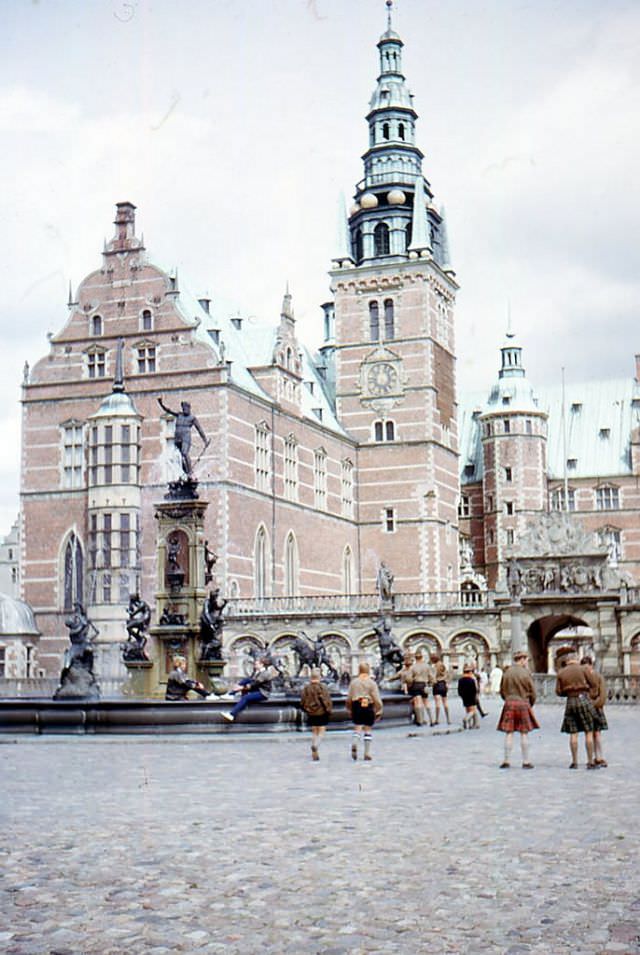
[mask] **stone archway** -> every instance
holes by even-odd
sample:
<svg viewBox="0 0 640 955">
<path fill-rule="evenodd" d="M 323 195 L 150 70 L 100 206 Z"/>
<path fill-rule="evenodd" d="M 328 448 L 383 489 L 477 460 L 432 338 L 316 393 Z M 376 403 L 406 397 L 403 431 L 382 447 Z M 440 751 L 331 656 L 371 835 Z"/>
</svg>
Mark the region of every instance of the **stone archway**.
<svg viewBox="0 0 640 955">
<path fill-rule="evenodd" d="M 570 614 L 552 614 L 535 619 L 527 629 L 528 647 L 532 671 L 538 673 L 550 673 L 549 656 L 549 651 L 553 641 L 561 632 L 571 630 L 559 642 L 572 644 L 578 648 L 580 644 L 585 648 L 593 644 L 593 635 L 589 624 L 584 620 Z"/>
<path fill-rule="evenodd" d="M 332 665 L 345 682 L 351 677 L 352 671 L 352 661 L 353 653 L 351 645 L 348 639 L 342 634 L 330 631 L 321 634 L 327 653 Z"/>
</svg>

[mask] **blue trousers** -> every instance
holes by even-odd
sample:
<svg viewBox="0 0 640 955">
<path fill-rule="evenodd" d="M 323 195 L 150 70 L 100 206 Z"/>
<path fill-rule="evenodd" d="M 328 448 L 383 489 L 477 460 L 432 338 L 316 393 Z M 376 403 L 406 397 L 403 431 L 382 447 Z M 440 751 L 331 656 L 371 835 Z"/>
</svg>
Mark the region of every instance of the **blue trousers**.
<svg viewBox="0 0 640 955">
<path fill-rule="evenodd" d="M 257 703 L 264 702 L 265 698 L 261 692 L 256 690 L 257 691 L 251 691 L 242 695 L 238 702 L 234 704 L 230 711 L 231 715 L 235 717 L 249 705 L 252 703 Z"/>
</svg>

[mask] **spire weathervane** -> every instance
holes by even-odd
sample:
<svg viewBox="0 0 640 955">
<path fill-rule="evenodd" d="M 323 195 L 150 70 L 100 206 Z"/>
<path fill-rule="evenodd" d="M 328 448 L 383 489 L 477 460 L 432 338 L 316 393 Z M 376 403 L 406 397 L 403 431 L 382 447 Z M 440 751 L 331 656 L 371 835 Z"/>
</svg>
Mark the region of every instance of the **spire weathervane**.
<svg viewBox="0 0 640 955">
<path fill-rule="evenodd" d="M 387 14 L 387 29 L 390 31 L 392 28 L 392 16 L 393 0 L 386 0 Z"/>
</svg>

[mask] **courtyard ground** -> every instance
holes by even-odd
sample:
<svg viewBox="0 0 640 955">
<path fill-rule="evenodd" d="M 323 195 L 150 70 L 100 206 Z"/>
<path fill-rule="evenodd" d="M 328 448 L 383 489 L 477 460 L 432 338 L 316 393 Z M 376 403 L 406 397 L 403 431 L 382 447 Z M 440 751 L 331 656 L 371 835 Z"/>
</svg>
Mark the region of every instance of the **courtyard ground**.
<svg viewBox="0 0 640 955">
<path fill-rule="evenodd" d="M 561 706 L 538 707 L 542 730 L 531 735 L 532 772 L 521 771 L 517 742 L 511 770 L 500 770 L 503 736 L 494 731 L 500 703 L 492 699 L 479 731 L 444 733 L 442 729 L 376 728 L 371 764 L 349 759 L 350 735 L 340 730 L 327 735 L 318 764 L 310 762 L 308 733 L 246 736 L 233 726 L 225 737 L 0 737 L 0 950 L 8 955 L 202 952 L 231 954 L 344 955 L 471 953 L 563 955 L 640 952 L 640 889 L 638 821 L 640 802 L 640 709 L 610 706 L 604 747 L 610 768 L 594 771 L 570 771 L 567 739 L 559 734 Z M 457 700 L 452 711 L 459 727 L 461 713 Z"/>
</svg>

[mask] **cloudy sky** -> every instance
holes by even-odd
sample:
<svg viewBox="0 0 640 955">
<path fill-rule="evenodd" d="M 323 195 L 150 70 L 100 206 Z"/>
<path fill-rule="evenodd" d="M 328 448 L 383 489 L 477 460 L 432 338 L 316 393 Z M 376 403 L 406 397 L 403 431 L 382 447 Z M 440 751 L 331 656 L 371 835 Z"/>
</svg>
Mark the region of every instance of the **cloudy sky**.
<svg viewBox="0 0 640 955">
<path fill-rule="evenodd" d="M 377 72 L 376 42 L 385 25 L 384 0 L 4 0 L 0 52 L 0 150 L 2 245 L 0 404 L 0 534 L 8 530 L 18 510 L 21 369 L 47 352 L 47 332 L 59 330 L 66 318 L 67 289 L 99 264 L 103 237 L 111 235 L 115 202 L 133 201 L 151 260 L 165 267 L 176 266 L 192 289 L 267 320 L 277 319 L 285 282 L 289 280 L 302 335 L 313 345 L 320 338 L 320 303 L 328 297 L 327 269 L 334 248 L 337 195 L 352 193 L 368 138 L 364 117 Z M 494 378 L 509 306 L 533 383 L 554 382 L 565 366 L 567 380 L 630 376 L 640 341 L 635 320 L 640 300 L 640 3 L 631 0 L 398 0 L 393 22 L 405 41 L 405 70 L 420 117 L 418 137 L 436 200 L 446 206 L 453 261 L 462 287 L 458 307 L 459 386 L 462 390 L 486 387 Z"/>
</svg>

